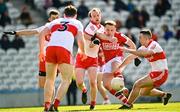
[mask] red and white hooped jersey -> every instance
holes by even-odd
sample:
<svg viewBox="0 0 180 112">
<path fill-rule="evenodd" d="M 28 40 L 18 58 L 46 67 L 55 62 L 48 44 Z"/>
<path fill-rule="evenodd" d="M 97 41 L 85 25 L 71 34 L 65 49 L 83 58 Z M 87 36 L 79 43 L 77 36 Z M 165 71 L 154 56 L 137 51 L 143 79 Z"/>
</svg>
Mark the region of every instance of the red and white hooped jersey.
<svg viewBox="0 0 180 112">
<path fill-rule="evenodd" d="M 50 41 L 48 42 L 48 46 L 58 46 L 62 47 L 66 49 L 71 53 L 73 52 L 73 46 L 75 37 L 78 32 L 82 32 L 83 34 L 83 27 L 82 23 L 78 20 L 71 18 L 60 18 L 58 19 L 57 19 L 51 22 L 47 25 L 45 26 L 48 27 L 50 29 L 51 33 Z"/>
<path fill-rule="evenodd" d="M 150 50 L 154 52 L 155 53 L 149 56 L 145 57 L 150 63 L 152 68 L 152 71 L 157 71 L 168 70 L 167 61 L 165 53 L 159 44 L 155 41 L 151 40 L 147 47 L 143 46 L 140 47 L 139 50 Z"/>
<path fill-rule="evenodd" d="M 84 39 L 84 44 L 85 44 L 84 48 L 85 50 L 85 54 L 90 57 L 97 58 L 98 57 L 99 45 L 96 45 L 92 48 L 89 47 L 89 46 L 91 42 L 90 40 Z M 91 36 L 92 36 L 95 34 L 95 30 L 96 31 L 100 33 L 104 33 L 104 26 L 100 24 L 97 25 L 92 23 L 93 22 L 90 22 L 85 29 L 84 32 L 85 33 Z"/>
<path fill-rule="evenodd" d="M 126 36 L 124 34 L 117 32 L 114 34 L 114 37 L 116 37 L 118 41 L 117 43 L 113 43 L 109 41 L 105 40 L 101 40 L 101 46 L 103 50 L 105 58 L 105 61 L 106 63 L 110 60 L 116 57 L 120 57 L 118 56 L 122 57 L 123 56 L 123 52 L 119 47 L 124 45 L 127 41 Z"/>
</svg>

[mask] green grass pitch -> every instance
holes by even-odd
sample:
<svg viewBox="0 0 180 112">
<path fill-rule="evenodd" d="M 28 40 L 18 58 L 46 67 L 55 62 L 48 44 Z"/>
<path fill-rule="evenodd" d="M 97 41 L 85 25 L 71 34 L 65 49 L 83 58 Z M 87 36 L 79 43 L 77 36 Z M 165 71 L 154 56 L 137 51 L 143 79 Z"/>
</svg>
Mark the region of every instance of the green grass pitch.
<svg viewBox="0 0 180 112">
<path fill-rule="evenodd" d="M 119 110 L 117 109 L 121 106 L 117 104 L 107 105 L 96 105 L 95 110 L 92 111 L 99 112 L 180 112 L 180 103 L 169 103 L 168 105 L 164 106 L 163 107 L 162 103 L 137 103 L 136 105 L 135 103 L 133 109 L 129 110 Z M 0 108 L 0 112 L 43 112 L 43 107 L 31 107 L 29 108 Z M 59 109 L 59 112 L 74 112 L 72 111 L 79 112 L 90 112 L 89 107 L 88 105 L 85 106 L 81 105 L 79 106 L 61 106 L 57 109 Z"/>
</svg>

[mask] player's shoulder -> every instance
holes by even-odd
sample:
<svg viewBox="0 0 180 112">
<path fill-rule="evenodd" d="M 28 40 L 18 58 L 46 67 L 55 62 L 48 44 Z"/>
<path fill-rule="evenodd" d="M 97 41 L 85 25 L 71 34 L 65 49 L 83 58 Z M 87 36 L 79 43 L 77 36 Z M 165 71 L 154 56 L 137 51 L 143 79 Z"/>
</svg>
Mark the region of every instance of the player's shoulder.
<svg viewBox="0 0 180 112">
<path fill-rule="evenodd" d="M 153 48 L 160 48 L 161 50 L 161 48 L 160 44 L 156 41 L 152 41 L 150 47 Z"/>
<path fill-rule="evenodd" d="M 118 38 L 123 38 L 127 39 L 127 36 L 124 34 L 120 32 L 115 32 L 114 36 Z"/>
</svg>

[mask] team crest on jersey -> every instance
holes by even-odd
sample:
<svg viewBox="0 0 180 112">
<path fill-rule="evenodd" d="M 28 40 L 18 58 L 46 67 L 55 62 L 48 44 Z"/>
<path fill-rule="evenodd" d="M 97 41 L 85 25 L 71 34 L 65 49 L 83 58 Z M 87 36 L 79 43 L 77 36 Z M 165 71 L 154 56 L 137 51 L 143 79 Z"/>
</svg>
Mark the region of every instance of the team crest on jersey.
<svg viewBox="0 0 180 112">
<path fill-rule="evenodd" d="M 95 30 L 94 26 L 90 26 L 90 28 L 93 32 Z"/>
</svg>

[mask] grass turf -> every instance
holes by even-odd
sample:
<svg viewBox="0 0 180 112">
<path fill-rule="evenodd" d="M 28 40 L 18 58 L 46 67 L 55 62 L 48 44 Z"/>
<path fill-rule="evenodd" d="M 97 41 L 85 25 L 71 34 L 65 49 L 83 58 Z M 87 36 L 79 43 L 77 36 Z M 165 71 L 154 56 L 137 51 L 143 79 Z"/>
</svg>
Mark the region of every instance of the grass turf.
<svg viewBox="0 0 180 112">
<path fill-rule="evenodd" d="M 140 103 L 138 104 L 134 104 L 134 105 L 133 109 L 129 110 L 119 110 L 120 105 L 116 104 L 108 105 L 96 105 L 95 110 L 92 111 L 99 112 L 180 112 L 180 103 L 169 103 L 168 105 L 164 106 L 163 107 L 162 103 Z M 0 108 L 0 112 L 43 112 L 43 107 L 30 107 L 28 108 Z M 69 112 L 73 111 L 80 112 L 90 112 L 89 107 L 88 105 L 84 106 L 82 105 L 78 105 L 80 106 L 61 106 L 57 109 L 59 109 L 59 112 Z"/>
</svg>

